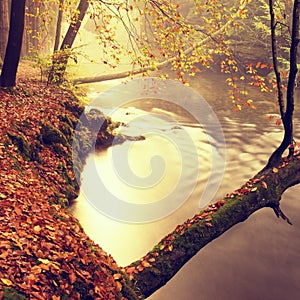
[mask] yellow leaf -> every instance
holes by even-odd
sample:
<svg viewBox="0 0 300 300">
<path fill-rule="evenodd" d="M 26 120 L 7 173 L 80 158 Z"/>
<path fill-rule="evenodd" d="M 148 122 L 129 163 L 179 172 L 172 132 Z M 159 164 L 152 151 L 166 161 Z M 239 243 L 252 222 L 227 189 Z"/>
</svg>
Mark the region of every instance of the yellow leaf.
<svg viewBox="0 0 300 300">
<path fill-rule="evenodd" d="M 116 281 L 116 285 L 118 290 L 121 291 L 122 289 L 122 284 L 118 281 Z"/>
<path fill-rule="evenodd" d="M 41 227 L 39 225 L 35 225 L 37 226 L 34 226 L 33 230 L 35 233 L 39 233 L 41 231 Z"/>
<path fill-rule="evenodd" d="M 1 278 L 1 280 L 5 285 L 10 286 L 13 284 L 10 280 L 5 278 Z"/>
<path fill-rule="evenodd" d="M 1 193 L 0 194 L 0 198 L 4 199 L 8 197 L 4 194 L 2 193 Z"/>
<path fill-rule="evenodd" d="M 50 230 L 52 231 L 56 231 L 54 230 L 56 229 L 48 225 L 45 226 L 45 227 Z"/>
<path fill-rule="evenodd" d="M 142 266 L 145 267 L 151 267 L 151 264 L 148 262 L 144 260 L 143 262 L 142 260 Z"/>
<path fill-rule="evenodd" d="M 48 264 L 51 262 L 47 259 L 38 258 L 38 261 L 42 262 L 44 264 Z"/>
</svg>

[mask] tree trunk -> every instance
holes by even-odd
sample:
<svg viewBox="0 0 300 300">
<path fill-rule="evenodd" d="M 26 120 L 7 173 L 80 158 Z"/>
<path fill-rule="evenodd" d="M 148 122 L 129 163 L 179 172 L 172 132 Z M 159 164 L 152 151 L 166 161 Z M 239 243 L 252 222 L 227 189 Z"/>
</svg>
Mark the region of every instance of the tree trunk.
<svg viewBox="0 0 300 300">
<path fill-rule="evenodd" d="M 58 11 L 57 23 L 56 24 L 55 41 L 54 48 L 54 52 L 58 50 L 59 48 L 60 38 L 61 32 L 61 28 L 62 22 L 63 12 L 62 8 L 64 0 L 60 0 Z"/>
<path fill-rule="evenodd" d="M 174 231 L 165 237 L 148 253 L 141 259 L 124 268 L 124 270 L 129 276 L 133 280 L 133 284 L 140 293 L 142 298 L 148 297 L 157 290 L 168 282 L 182 267 L 192 257 L 207 244 L 215 239 L 237 223 L 245 221 L 252 213 L 264 207 L 271 207 L 275 211 L 276 215 L 290 222 L 280 209 L 279 204 L 282 194 L 285 190 L 294 185 L 300 183 L 300 157 L 298 156 L 279 166 L 275 169 L 266 169 L 248 181 L 245 185 L 209 207 L 192 218 L 187 220 L 184 224 L 178 225 Z"/>
<path fill-rule="evenodd" d="M 1 87 L 12 87 L 16 85 L 16 77 L 20 56 L 22 44 L 22 40 L 24 28 L 25 6 L 25 0 L 12 0 L 11 8 L 10 21 L 10 25 L 8 41 L 4 61 L 1 76 Z"/>
<path fill-rule="evenodd" d="M 0 60 L 3 62 L 4 59 L 7 42 L 8 37 L 9 25 L 9 5 L 8 1 L 0 1 Z"/>
<path fill-rule="evenodd" d="M 290 146 L 290 154 L 288 155 L 293 155 L 293 123 L 294 101 L 294 92 L 296 84 L 297 72 L 297 63 L 299 39 L 299 0 L 295 0 L 294 2 L 292 18 L 292 31 L 290 51 L 290 66 L 287 90 L 286 99 L 286 103 L 284 104 L 283 94 L 282 89 L 281 82 L 280 73 L 277 67 L 277 62 L 276 39 L 275 33 L 276 25 L 275 17 L 273 9 L 273 0 L 270 0 L 269 3 L 270 7 L 271 23 L 272 52 L 273 57 L 274 69 L 277 81 L 278 95 L 278 100 L 282 122 L 284 127 L 284 137 L 280 145 L 273 153 L 270 157 L 268 162 L 267 167 L 272 167 L 281 158 L 284 151 Z"/>
<path fill-rule="evenodd" d="M 79 4 L 77 8 L 78 14 L 75 14 L 73 18 L 73 23 L 69 27 L 60 48 L 60 52 L 54 53 L 53 57 L 52 66 L 48 78 L 48 83 L 54 83 L 58 85 L 62 83 L 64 78 L 64 74 L 66 69 L 68 60 L 70 56 L 70 53 L 66 51 L 71 49 L 77 34 L 79 30 L 89 5 L 89 2 L 86 0 L 80 0 Z"/>
<path fill-rule="evenodd" d="M 133 280 L 137 290 L 141 293 L 141 297 L 147 297 L 164 285 L 177 273 L 182 266 L 202 248 L 234 225 L 245 220 L 254 212 L 264 207 L 271 207 L 277 216 L 291 224 L 289 220 L 280 209 L 280 202 L 281 196 L 285 190 L 294 185 L 300 183 L 300 155 L 294 156 L 293 150 L 290 156 L 282 160 L 282 154 L 290 143 L 293 136 L 293 128 L 294 92 L 297 69 L 297 50 L 299 42 L 299 0 L 294 0 L 293 17 L 292 40 L 290 50 L 290 66 L 286 105 L 286 109 L 280 101 L 284 101 L 279 90 L 279 103 L 285 132 L 283 141 L 276 151 L 272 154 L 266 167 L 239 189 L 209 207 L 181 225 L 177 226 L 175 230 L 167 236 L 147 254 L 141 259 L 126 267 L 125 271 Z M 273 7 L 273 1 L 270 0 L 271 30 L 275 30 L 275 25 Z M 275 35 L 272 31 L 273 52 L 275 65 L 277 60 Z M 279 73 L 275 70 L 278 87 L 281 83 Z"/>
</svg>

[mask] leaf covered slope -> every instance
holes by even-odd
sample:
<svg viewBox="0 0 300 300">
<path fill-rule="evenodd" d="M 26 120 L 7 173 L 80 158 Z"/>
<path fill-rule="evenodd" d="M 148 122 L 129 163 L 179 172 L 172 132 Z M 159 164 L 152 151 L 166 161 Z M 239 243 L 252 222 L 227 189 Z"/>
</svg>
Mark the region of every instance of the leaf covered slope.
<svg viewBox="0 0 300 300">
<path fill-rule="evenodd" d="M 122 298 L 120 291 L 122 287 L 119 276 L 113 275 L 118 272 L 118 267 L 112 257 L 105 253 L 102 249 L 86 236 L 79 223 L 64 207 L 67 201 L 77 196 L 78 188 L 72 168 L 72 159 L 70 150 L 72 131 L 82 109 L 73 95 L 67 91 L 33 81 L 21 81 L 15 90 L 0 90 L 0 163 L 1 167 L 0 188 L 0 299 L 4 298 L 8 299 L 16 295 L 14 299 L 56 299 L 117 299 Z"/>
</svg>

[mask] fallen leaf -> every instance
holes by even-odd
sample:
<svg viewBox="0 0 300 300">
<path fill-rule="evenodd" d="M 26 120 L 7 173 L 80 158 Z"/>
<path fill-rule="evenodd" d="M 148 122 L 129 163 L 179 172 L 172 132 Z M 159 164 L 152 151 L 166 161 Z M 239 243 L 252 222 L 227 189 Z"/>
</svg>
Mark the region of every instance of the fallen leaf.
<svg viewBox="0 0 300 300">
<path fill-rule="evenodd" d="M 42 262 L 44 264 L 48 264 L 51 262 L 47 259 L 38 258 L 38 261 Z"/>
<path fill-rule="evenodd" d="M 116 285 L 119 291 L 123 290 L 122 289 L 122 284 L 118 281 L 117 280 Z"/>
<path fill-rule="evenodd" d="M 13 284 L 10 280 L 5 278 L 1 278 L 1 280 L 5 285 L 10 286 Z"/>
<path fill-rule="evenodd" d="M 69 274 L 69 279 L 71 284 L 74 284 L 76 280 L 76 275 L 72 270 Z"/>
<path fill-rule="evenodd" d="M 264 181 L 262 181 L 261 184 L 263 188 L 267 189 L 268 187 L 266 182 Z"/>
<path fill-rule="evenodd" d="M 122 278 L 122 275 L 119 273 L 117 273 L 113 275 L 114 280 L 118 280 Z"/>
<path fill-rule="evenodd" d="M 40 225 L 35 225 L 37 226 L 34 226 L 33 230 L 36 234 L 40 233 L 41 229 Z"/>
<path fill-rule="evenodd" d="M 143 262 L 142 260 L 142 266 L 146 268 L 149 267 L 151 267 L 151 264 L 148 262 L 144 260 Z"/>
</svg>

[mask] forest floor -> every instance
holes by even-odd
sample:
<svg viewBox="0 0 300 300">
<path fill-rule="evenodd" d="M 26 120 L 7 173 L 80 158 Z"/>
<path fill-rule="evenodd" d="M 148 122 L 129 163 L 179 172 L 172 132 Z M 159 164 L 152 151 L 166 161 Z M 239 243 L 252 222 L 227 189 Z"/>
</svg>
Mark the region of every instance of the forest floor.
<svg viewBox="0 0 300 300">
<path fill-rule="evenodd" d="M 26 64 L 21 65 L 16 89 L 0 89 L 0 163 L 1 167 L 0 192 L 0 299 L 124 299 L 125 279 L 120 275 L 118 266 L 111 256 L 106 253 L 85 234 L 77 219 L 72 216 L 64 206 L 66 198 L 73 199 L 78 192 L 78 188 L 74 185 L 75 177 L 72 165 L 72 157 L 69 153 L 69 143 L 62 143 L 60 139 L 64 133 L 66 138 L 70 138 L 80 107 L 76 98 L 69 91 L 40 82 L 38 71 Z M 45 138 L 46 130 L 57 135 L 58 140 L 51 142 Z"/>
</svg>

